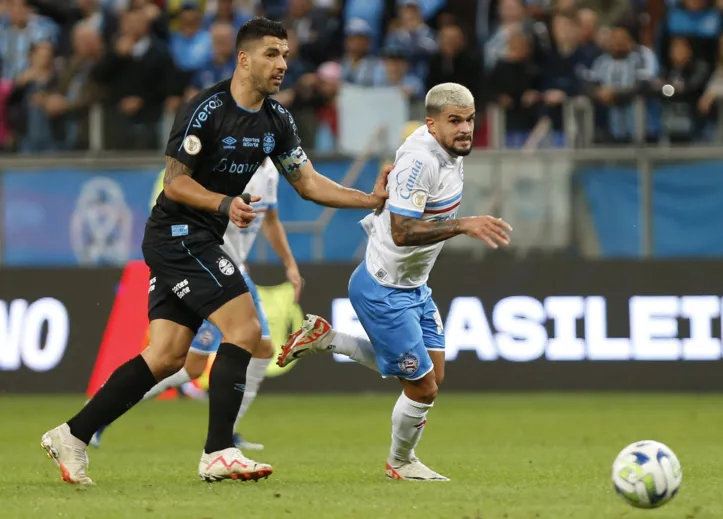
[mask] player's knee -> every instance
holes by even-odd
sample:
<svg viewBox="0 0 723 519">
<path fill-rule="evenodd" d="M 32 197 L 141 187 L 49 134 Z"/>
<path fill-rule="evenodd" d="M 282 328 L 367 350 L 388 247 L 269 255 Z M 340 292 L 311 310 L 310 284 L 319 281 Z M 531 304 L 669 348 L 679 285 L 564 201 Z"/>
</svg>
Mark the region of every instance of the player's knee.
<svg viewBox="0 0 723 519">
<path fill-rule="evenodd" d="M 167 350 L 148 348 L 143 352 L 143 356 L 149 368 L 157 380 L 161 380 L 177 372 L 184 367 L 186 356 L 186 352 L 177 352 L 169 349 Z"/>
<path fill-rule="evenodd" d="M 261 326 L 257 317 L 234 325 L 230 330 L 224 331 L 224 337 L 225 341 L 244 348 L 251 352 L 255 351 L 261 339 Z"/>
<path fill-rule="evenodd" d="M 445 378 L 445 376 L 444 372 L 435 372 L 435 378 L 436 384 L 438 387 L 441 386 Z"/>
<path fill-rule="evenodd" d="M 438 391 L 438 385 L 433 379 L 432 381 L 423 385 L 420 389 L 419 395 L 421 402 L 429 404 L 433 403 L 436 398 Z"/>
<path fill-rule="evenodd" d="M 268 359 L 274 357 L 275 351 L 270 339 L 266 338 L 262 338 L 257 348 L 254 352 L 254 357 Z"/>
<path fill-rule="evenodd" d="M 203 373 L 206 367 L 208 358 L 205 356 L 191 353 L 187 357 L 184 366 L 191 380 L 194 380 L 200 377 Z"/>
<path fill-rule="evenodd" d="M 431 372 L 411 387 L 411 391 L 407 392 L 407 396 L 418 402 L 428 404 L 432 404 L 436 398 L 438 390 L 438 386 L 435 377 L 434 372 Z"/>
</svg>

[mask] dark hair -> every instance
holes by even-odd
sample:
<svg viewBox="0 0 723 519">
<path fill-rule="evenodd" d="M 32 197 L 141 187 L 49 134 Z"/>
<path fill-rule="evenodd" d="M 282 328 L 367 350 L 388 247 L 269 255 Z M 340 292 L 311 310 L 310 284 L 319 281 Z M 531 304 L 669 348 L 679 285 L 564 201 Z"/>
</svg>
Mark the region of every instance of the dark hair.
<svg viewBox="0 0 723 519">
<path fill-rule="evenodd" d="M 243 47 L 251 42 L 260 40 L 267 36 L 275 37 L 281 39 L 288 39 L 287 31 L 282 23 L 274 21 L 261 17 L 255 17 L 242 25 L 237 34 L 236 39 L 236 50 L 238 51 Z"/>
</svg>

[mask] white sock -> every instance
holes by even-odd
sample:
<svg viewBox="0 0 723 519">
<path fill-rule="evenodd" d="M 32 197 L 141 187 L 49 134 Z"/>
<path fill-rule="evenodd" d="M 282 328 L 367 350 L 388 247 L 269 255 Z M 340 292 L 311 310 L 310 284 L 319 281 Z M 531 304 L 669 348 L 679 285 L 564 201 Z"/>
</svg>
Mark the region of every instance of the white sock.
<svg viewBox="0 0 723 519">
<path fill-rule="evenodd" d="M 190 377 L 185 368 L 181 368 L 181 370 L 159 382 L 144 395 L 143 400 L 153 399 L 169 389 L 178 387 L 186 383 L 191 381 Z"/>
<path fill-rule="evenodd" d="M 331 331 L 332 337 L 331 343 L 333 352 L 347 356 L 358 363 L 368 368 L 378 372 L 379 370 L 377 364 L 375 351 L 370 341 L 345 333 L 334 330 Z"/>
<path fill-rule="evenodd" d="M 252 358 L 247 368 L 246 380 L 246 384 L 241 406 L 238 413 L 234 427 L 234 432 L 240 421 L 247 411 L 256 396 L 260 386 L 265 377 L 267 368 L 273 359 L 271 358 Z"/>
<path fill-rule="evenodd" d="M 426 423 L 426 417 L 429 410 L 434 405 L 416 402 L 409 399 L 403 392 L 395 404 L 392 415 L 392 442 L 390 454 L 390 461 L 396 461 L 407 462 L 411 460 L 414 455 L 414 449 L 421 439 L 422 433 Z"/>
</svg>

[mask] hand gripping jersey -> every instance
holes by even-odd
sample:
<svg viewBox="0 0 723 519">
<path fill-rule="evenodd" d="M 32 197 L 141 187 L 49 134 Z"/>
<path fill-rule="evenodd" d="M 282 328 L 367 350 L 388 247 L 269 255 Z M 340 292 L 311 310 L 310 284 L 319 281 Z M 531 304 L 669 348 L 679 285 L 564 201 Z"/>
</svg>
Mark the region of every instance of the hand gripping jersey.
<svg viewBox="0 0 723 519">
<path fill-rule="evenodd" d="M 383 286 L 406 289 L 419 287 L 425 284 L 444 243 L 420 246 L 398 246 L 394 244 L 391 231 L 391 213 L 425 221 L 455 219 L 462 198 L 463 178 L 463 158 L 453 157 L 443 149 L 429 132 L 425 125 L 413 132 L 397 151 L 394 168 L 388 178 L 389 197 L 381 214 L 371 213 L 360 222 L 368 236 L 365 263 L 370 274 Z"/>
</svg>

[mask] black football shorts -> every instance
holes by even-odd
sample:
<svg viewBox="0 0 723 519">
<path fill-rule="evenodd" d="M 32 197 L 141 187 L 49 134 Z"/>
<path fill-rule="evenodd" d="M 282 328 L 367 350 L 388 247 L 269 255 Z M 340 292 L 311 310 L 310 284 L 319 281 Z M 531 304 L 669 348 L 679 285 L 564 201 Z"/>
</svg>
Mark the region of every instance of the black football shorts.
<svg viewBox="0 0 723 519">
<path fill-rule="evenodd" d="M 144 243 L 142 248 L 145 260 L 150 269 L 149 297 L 148 304 L 149 320 L 166 319 L 188 327 L 195 333 L 206 318 L 229 301 L 247 292 L 248 288 L 238 267 L 223 251 L 217 243 L 208 239 L 186 236 L 181 238 L 169 238 L 160 242 L 156 241 L 152 246 Z"/>
</svg>

